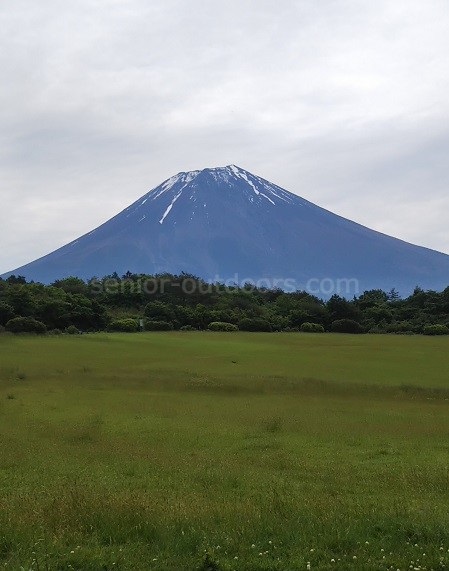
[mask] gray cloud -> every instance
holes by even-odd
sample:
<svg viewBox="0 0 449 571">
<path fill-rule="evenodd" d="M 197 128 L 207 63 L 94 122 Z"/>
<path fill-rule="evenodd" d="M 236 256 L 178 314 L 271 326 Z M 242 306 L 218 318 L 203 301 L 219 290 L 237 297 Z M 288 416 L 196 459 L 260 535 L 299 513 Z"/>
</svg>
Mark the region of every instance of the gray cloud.
<svg viewBox="0 0 449 571">
<path fill-rule="evenodd" d="M 448 177 L 449 123 L 449 69 L 446 62 L 449 16 L 445 0 L 361 2 L 357 0 L 240 1 L 182 0 L 129 1 L 101 0 L 61 4 L 55 0 L 20 0 L 0 6 L 0 186 L 2 239 L 0 253 L 0 273 L 46 253 L 100 224 L 156 185 L 178 171 L 235 163 L 324 207 L 376 229 L 418 244 L 449 252 L 449 233 L 446 220 L 449 209 Z"/>
</svg>

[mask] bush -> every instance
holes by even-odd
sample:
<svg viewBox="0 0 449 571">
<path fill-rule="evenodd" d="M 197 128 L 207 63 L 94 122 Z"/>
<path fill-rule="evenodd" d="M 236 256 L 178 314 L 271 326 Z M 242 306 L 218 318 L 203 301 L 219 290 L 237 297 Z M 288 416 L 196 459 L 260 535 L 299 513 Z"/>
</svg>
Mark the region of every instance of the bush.
<svg viewBox="0 0 449 571">
<path fill-rule="evenodd" d="M 17 317 L 10 320 L 6 323 L 6 330 L 12 333 L 28 333 L 45 334 L 47 330 L 45 324 L 32 318 L 28 317 Z"/>
<path fill-rule="evenodd" d="M 384 334 L 386 333 L 386 329 L 382 325 L 378 325 L 368 326 L 370 325 L 365 323 L 365 328 L 369 334 Z"/>
<path fill-rule="evenodd" d="M 390 333 L 405 333 L 409 331 L 413 331 L 416 326 L 409 321 L 403 320 L 401 321 L 395 321 L 391 323 L 386 325 L 383 332 Z"/>
<path fill-rule="evenodd" d="M 244 318 L 238 323 L 238 327 L 241 331 L 258 332 L 271 332 L 272 328 L 269 322 L 264 319 L 260 318 Z"/>
<path fill-rule="evenodd" d="M 170 331 L 174 329 L 172 322 L 160 321 L 145 320 L 144 327 L 146 331 Z"/>
<path fill-rule="evenodd" d="M 309 322 L 305 322 L 300 326 L 300 330 L 301 332 L 314 333 L 323 333 L 325 328 L 321 325 L 316 323 Z"/>
<path fill-rule="evenodd" d="M 216 321 L 217 322 L 211 322 L 208 326 L 208 330 L 212 331 L 225 332 L 231 332 L 238 331 L 238 327 L 232 323 Z"/>
<path fill-rule="evenodd" d="M 51 335 L 61 335 L 62 333 L 62 331 L 60 329 L 56 328 L 51 330 L 48 333 Z"/>
<path fill-rule="evenodd" d="M 122 319 L 117 319 L 112 321 L 108 326 L 108 330 L 112 331 L 121 332 L 130 332 L 130 333 L 138 331 L 138 323 L 136 319 L 130 318 L 124 318 Z"/>
<path fill-rule="evenodd" d="M 185 325 L 181 327 L 180 328 L 179 330 L 184 332 L 185 331 L 197 331 L 199 330 L 190 325 Z"/>
<path fill-rule="evenodd" d="M 341 319 L 333 322 L 330 329 L 334 332 L 345 333 L 351 333 L 355 334 L 362 333 L 363 329 L 361 325 L 357 322 L 353 320 L 349 319 Z"/>
<path fill-rule="evenodd" d="M 449 328 L 445 325 L 439 324 L 435 324 L 433 325 L 428 325 L 424 326 L 423 330 L 423 334 L 426 335 L 448 335 L 449 333 Z"/>
<path fill-rule="evenodd" d="M 81 333 L 80 332 L 76 326 L 74 325 L 70 325 L 65 329 L 65 333 L 72 335 L 76 335 Z"/>
</svg>

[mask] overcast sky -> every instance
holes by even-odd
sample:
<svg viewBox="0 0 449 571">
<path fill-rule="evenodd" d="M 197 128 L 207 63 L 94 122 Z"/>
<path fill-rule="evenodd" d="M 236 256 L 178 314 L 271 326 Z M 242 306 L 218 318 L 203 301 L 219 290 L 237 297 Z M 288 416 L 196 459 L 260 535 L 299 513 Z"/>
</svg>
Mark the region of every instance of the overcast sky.
<svg viewBox="0 0 449 571">
<path fill-rule="evenodd" d="M 96 227 L 168 177 L 178 172 L 234 163 L 336 213 L 399 238 L 449 253 L 449 5 L 447 0 L 155 0 L 38 0 L 18 0 L 0 3 L 0 274 L 45 254 Z"/>
</svg>

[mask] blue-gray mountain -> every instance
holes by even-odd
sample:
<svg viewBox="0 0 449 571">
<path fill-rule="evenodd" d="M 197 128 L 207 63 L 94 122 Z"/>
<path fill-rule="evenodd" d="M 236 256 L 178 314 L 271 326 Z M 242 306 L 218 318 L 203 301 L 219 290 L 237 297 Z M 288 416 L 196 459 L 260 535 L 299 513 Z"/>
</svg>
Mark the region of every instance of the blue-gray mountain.
<svg viewBox="0 0 449 571">
<path fill-rule="evenodd" d="M 387 290 L 395 288 L 405 295 L 418 285 L 426 289 L 440 290 L 449 285 L 449 256 L 426 248 L 416 246 L 372 230 L 327 211 L 308 201 L 238 167 L 232 166 L 179 173 L 149 192 L 122 212 L 96 229 L 50 254 L 4 275 L 23 275 L 28 279 L 47 283 L 69 276 L 85 278 L 127 272 L 151 274 L 168 272 L 177 274 L 183 272 L 194 274 L 208 280 L 233 281 L 240 283 L 246 280 L 265 280 L 262 285 L 278 285 L 285 289 L 308 289 L 313 293 L 326 296 L 334 292 L 346 294 L 356 293 L 356 279 L 360 291 L 376 288 Z"/>
</svg>

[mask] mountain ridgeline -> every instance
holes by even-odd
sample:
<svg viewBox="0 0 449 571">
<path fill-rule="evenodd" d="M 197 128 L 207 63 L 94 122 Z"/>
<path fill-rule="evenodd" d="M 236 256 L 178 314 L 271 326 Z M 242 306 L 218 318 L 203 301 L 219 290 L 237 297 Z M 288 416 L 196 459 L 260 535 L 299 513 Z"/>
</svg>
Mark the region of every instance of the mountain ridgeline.
<svg viewBox="0 0 449 571">
<path fill-rule="evenodd" d="M 117 273 L 153 274 L 186 272 L 210 281 L 244 283 L 250 281 L 264 286 L 289 290 L 303 290 L 324 297 L 337 293 L 350 296 L 372 289 L 389 290 L 394 287 L 402 294 L 409 294 L 417 285 L 425 289 L 443 290 L 449 282 L 449 256 L 426 248 L 416 246 L 372 230 L 334 214 L 312 203 L 234 165 L 225 167 L 178 173 L 153 189 L 123 211 L 91 232 L 43 257 L 1 276 L 22 275 L 27 279 L 47 283 L 70 276 L 86 279 Z"/>
</svg>

